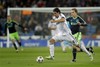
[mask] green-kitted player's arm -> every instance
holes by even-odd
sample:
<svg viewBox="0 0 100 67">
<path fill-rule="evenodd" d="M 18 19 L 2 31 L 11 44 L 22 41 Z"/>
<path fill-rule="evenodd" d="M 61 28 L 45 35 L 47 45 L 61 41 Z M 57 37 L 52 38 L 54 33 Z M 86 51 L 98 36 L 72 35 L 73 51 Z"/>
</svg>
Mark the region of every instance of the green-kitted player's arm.
<svg viewBox="0 0 100 67">
<path fill-rule="evenodd" d="M 23 26 L 16 22 L 13 22 L 24 30 L 27 30 L 27 28 L 23 27 Z"/>
<path fill-rule="evenodd" d="M 80 26 L 87 26 L 87 24 L 79 15 L 78 19 L 79 17 Z"/>
<path fill-rule="evenodd" d="M 23 29 L 24 27 L 15 21 L 12 22 L 14 23 Z"/>
</svg>

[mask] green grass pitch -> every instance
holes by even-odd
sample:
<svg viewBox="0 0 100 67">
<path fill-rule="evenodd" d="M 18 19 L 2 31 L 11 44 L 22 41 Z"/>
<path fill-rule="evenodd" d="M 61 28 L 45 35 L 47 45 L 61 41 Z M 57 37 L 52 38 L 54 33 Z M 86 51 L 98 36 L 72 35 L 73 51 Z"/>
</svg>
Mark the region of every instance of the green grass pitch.
<svg viewBox="0 0 100 67">
<path fill-rule="evenodd" d="M 45 56 L 48 56 L 49 55 L 49 51 L 48 47 L 28 47 L 26 48 L 25 46 L 24 51 L 19 51 L 17 54 L 14 49 L 15 48 L 0 48 L 0 67 L 100 67 L 100 47 L 94 47 L 95 54 L 94 57 L 94 61 L 91 62 L 88 56 L 83 52 L 78 52 L 77 57 L 77 62 L 73 63 L 70 62 L 72 58 L 71 48 L 70 50 L 68 47 L 67 52 L 68 53 L 63 53 L 61 49 L 61 47 L 55 47 L 55 59 L 53 60 L 49 60 L 45 59 Z M 44 61 L 43 63 L 37 63 L 36 60 L 37 56 L 42 56 L 44 57 Z"/>
</svg>

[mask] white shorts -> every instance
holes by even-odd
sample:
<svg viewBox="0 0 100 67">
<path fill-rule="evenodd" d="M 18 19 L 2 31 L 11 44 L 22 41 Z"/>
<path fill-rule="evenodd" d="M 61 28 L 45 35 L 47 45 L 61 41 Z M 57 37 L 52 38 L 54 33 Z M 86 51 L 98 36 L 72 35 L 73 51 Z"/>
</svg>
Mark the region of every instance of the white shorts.
<svg viewBox="0 0 100 67">
<path fill-rule="evenodd" d="M 56 35 L 51 38 L 54 39 L 56 42 L 61 41 L 67 41 L 73 44 L 76 44 L 77 46 L 77 42 L 75 38 L 69 33 L 65 34 L 67 35 Z"/>
</svg>

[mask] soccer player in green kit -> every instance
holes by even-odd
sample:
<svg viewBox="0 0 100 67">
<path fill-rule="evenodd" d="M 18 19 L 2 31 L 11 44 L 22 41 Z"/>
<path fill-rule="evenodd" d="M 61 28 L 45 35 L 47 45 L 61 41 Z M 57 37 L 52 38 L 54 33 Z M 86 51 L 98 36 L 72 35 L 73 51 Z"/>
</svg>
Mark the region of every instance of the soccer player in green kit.
<svg viewBox="0 0 100 67">
<path fill-rule="evenodd" d="M 16 25 L 19 25 L 17 26 L 24 28 L 22 26 L 17 23 L 15 23 L 17 22 L 13 20 L 12 21 L 11 16 L 7 16 L 7 23 L 5 25 L 5 33 L 8 33 L 6 31 L 8 27 L 9 33 L 9 37 L 12 42 L 14 47 L 17 53 L 19 51 L 17 45 L 16 47 L 15 41 L 17 41 L 19 45 L 20 48 L 21 46 L 21 50 L 23 50 L 20 39 L 18 33 L 15 28 Z"/>
<path fill-rule="evenodd" d="M 69 26 L 71 30 L 73 35 L 76 39 L 77 40 L 79 45 L 78 45 L 80 49 L 81 47 L 80 51 L 82 48 L 82 52 L 83 50 L 87 55 L 88 53 L 88 57 L 89 55 L 91 62 L 93 60 L 93 56 L 92 55 L 85 47 L 83 43 L 81 43 L 82 34 L 80 30 L 80 26 L 86 26 L 87 25 L 85 21 L 78 15 L 78 12 L 76 8 L 73 8 L 71 11 L 71 16 L 66 19 L 69 23 L 70 26 Z M 73 57 L 72 62 L 76 62 L 76 53 L 77 51 L 74 47 L 72 53 L 73 53 Z"/>
</svg>

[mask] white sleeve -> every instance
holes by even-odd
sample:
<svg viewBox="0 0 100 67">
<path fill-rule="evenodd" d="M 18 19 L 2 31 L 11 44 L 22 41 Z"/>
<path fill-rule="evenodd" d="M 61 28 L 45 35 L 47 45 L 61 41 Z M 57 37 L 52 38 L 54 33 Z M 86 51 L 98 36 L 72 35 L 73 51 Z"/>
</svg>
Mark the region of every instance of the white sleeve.
<svg viewBox="0 0 100 67">
<path fill-rule="evenodd" d="M 72 34 L 71 30 L 70 29 L 67 24 L 68 23 L 64 23 L 64 25 L 63 25 L 66 32 L 68 32 Z"/>
<path fill-rule="evenodd" d="M 48 28 L 51 27 L 51 22 L 48 23 Z"/>
<path fill-rule="evenodd" d="M 55 20 L 55 16 L 53 16 L 52 19 Z"/>
<path fill-rule="evenodd" d="M 65 15 L 61 13 L 61 17 L 66 19 Z"/>
</svg>

